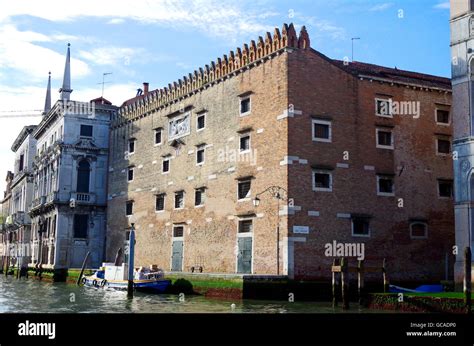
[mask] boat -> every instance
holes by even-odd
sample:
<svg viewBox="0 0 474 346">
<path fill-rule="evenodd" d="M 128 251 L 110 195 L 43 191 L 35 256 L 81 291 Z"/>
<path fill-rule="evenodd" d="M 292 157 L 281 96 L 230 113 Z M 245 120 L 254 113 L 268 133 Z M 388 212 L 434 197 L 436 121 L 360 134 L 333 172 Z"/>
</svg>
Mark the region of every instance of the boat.
<svg viewBox="0 0 474 346">
<path fill-rule="evenodd" d="M 87 287 L 107 289 L 127 290 L 128 286 L 128 271 L 126 263 L 119 266 L 117 266 L 112 263 L 103 263 L 102 267 L 89 276 L 84 276 L 82 279 L 82 283 Z M 143 267 L 135 268 L 134 271 L 133 285 L 135 290 L 143 292 L 154 293 L 164 293 L 171 284 L 171 280 L 165 279 L 164 276 L 164 272 L 156 267 L 155 265 L 151 265 L 150 268 Z"/>
<path fill-rule="evenodd" d="M 392 293 L 439 293 L 444 292 L 444 290 L 443 285 L 439 285 L 438 284 L 434 285 L 423 285 L 419 286 L 415 289 L 410 289 L 394 285 L 389 285 L 389 292 Z"/>
</svg>

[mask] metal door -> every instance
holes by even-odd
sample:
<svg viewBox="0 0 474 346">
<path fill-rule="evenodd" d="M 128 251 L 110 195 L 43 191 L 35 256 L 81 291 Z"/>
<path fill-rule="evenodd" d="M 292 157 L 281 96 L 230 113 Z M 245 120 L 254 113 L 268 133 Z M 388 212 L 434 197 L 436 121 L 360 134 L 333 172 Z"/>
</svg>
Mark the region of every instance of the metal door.
<svg viewBox="0 0 474 346">
<path fill-rule="evenodd" d="M 172 244 L 172 266 L 171 270 L 174 271 L 182 271 L 183 269 L 183 241 L 174 240 Z"/>
<path fill-rule="evenodd" d="M 246 274 L 250 274 L 252 269 L 252 237 L 243 237 L 238 239 L 238 267 L 237 269 L 238 273 Z"/>
</svg>

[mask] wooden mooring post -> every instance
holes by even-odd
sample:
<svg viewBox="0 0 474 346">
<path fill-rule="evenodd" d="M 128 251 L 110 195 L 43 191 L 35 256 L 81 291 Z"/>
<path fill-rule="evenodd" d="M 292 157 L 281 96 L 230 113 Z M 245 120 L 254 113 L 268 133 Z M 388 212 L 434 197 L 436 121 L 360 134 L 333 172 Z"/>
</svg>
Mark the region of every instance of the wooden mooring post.
<svg viewBox="0 0 474 346">
<path fill-rule="evenodd" d="M 336 273 L 340 272 L 340 269 L 339 262 L 336 258 L 333 260 L 332 271 L 332 304 L 333 308 L 337 306 L 338 304 L 337 291 L 338 279 L 338 274 Z"/>
<path fill-rule="evenodd" d="M 464 300 L 466 308 L 467 313 L 471 314 L 472 310 L 472 295 L 471 297 L 472 289 L 472 255 L 470 247 L 466 247 L 464 254 L 464 291 Z"/>
<path fill-rule="evenodd" d="M 345 310 L 349 309 L 349 274 L 349 263 L 348 258 L 343 257 L 341 260 L 341 276 L 342 298 L 342 308 Z"/>
<path fill-rule="evenodd" d="M 387 272 L 386 261 L 386 257 L 385 259 L 384 257 L 382 266 L 383 280 L 383 287 L 384 293 L 388 293 L 389 291 L 389 282 Z"/>
<path fill-rule="evenodd" d="M 364 292 L 364 261 L 362 260 L 358 260 L 358 290 L 359 306 L 361 306 L 365 303 Z"/>
<path fill-rule="evenodd" d="M 90 251 L 88 251 L 84 259 L 81 269 L 81 271 L 76 283 L 79 286 L 81 284 L 81 280 L 87 263 L 87 261 L 90 255 Z"/>
</svg>

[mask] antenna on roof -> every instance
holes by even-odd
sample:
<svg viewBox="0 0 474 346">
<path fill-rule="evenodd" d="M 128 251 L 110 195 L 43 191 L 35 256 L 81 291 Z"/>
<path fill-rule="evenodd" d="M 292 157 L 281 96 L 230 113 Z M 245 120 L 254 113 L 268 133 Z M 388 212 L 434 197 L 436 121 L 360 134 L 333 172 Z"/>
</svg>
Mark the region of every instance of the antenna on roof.
<svg viewBox="0 0 474 346">
<path fill-rule="evenodd" d="M 354 40 L 360 40 L 360 37 L 353 37 L 355 38 L 351 38 L 352 47 L 351 62 L 355 61 L 354 60 Z"/>
<path fill-rule="evenodd" d="M 102 92 L 101 96 L 103 99 L 104 93 L 104 85 L 108 83 L 111 83 L 109 82 L 105 82 L 105 77 L 106 75 L 110 75 L 113 73 L 103 73 L 103 79 L 101 83 L 96 83 L 98 84 L 102 84 Z"/>
</svg>

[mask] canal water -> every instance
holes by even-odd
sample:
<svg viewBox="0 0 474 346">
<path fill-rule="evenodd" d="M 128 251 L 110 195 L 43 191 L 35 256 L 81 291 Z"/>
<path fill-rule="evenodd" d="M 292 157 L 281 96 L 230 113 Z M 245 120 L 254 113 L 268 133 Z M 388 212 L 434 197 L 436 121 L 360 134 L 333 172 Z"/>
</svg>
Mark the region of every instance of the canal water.
<svg viewBox="0 0 474 346">
<path fill-rule="evenodd" d="M 11 276 L 0 275 L 0 313 L 138 313 L 338 313 L 343 311 L 339 308 L 333 309 L 330 302 L 298 302 L 295 296 L 295 302 L 252 300 L 231 300 L 211 299 L 193 295 L 187 295 L 181 298 L 177 295 L 155 295 L 136 292 L 134 299 L 128 299 L 126 292 L 82 287 L 71 284 L 42 282 L 30 279 L 17 279 Z M 358 309 L 357 304 L 352 304 L 353 308 L 347 312 L 353 313 L 370 312 L 376 311 Z"/>
</svg>

